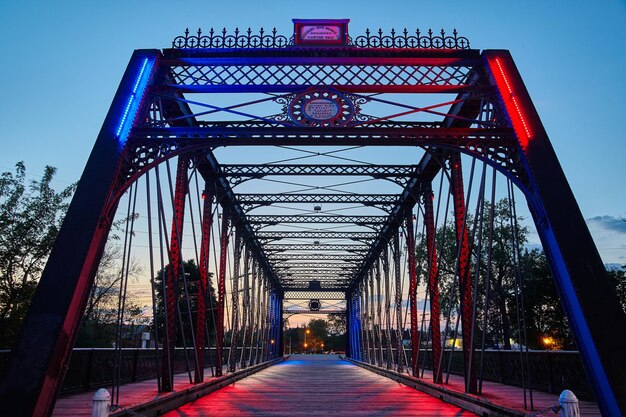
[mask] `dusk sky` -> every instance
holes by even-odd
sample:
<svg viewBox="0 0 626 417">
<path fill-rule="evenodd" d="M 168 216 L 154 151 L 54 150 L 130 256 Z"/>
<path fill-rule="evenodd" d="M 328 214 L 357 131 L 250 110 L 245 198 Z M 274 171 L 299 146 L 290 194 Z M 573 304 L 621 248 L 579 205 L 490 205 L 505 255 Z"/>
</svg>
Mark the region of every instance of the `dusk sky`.
<svg viewBox="0 0 626 417">
<path fill-rule="evenodd" d="M 0 171 L 12 170 L 17 161 L 24 160 L 30 178 L 39 178 L 45 165 L 58 167 L 58 188 L 79 178 L 133 49 L 169 47 L 173 38 L 188 28 L 277 28 L 279 33 L 290 35 L 292 28 L 291 18 L 349 18 L 351 35 L 361 34 L 366 29 L 456 29 L 470 40 L 472 47 L 480 49 L 510 49 L 537 108 L 605 262 L 626 264 L 626 221 L 626 188 L 623 183 L 626 178 L 626 133 L 623 128 L 626 84 L 626 1 L 584 2 L 560 1 L 397 2 L 280 1 L 186 2 L 113 0 L 104 2 L 64 1 L 0 2 L 0 36 L 3 56 L 0 75 L 4 83 L 0 105 L 0 132 L 3 148 L 0 154 Z"/>
</svg>

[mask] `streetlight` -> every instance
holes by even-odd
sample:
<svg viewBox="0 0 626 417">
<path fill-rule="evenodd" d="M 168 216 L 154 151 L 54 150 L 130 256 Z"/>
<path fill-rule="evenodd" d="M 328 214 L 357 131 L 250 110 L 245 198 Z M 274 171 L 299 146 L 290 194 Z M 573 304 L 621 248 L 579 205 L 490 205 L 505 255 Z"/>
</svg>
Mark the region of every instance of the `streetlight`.
<svg viewBox="0 0 626 417">
<path fill-rule="evenodd" d="M 546 346 L 546 349 L 552 350 L 555 342 L 553 338 L 549 336 L 545 336 L 542 340 L 544 345 Z"/>
<path fill-rule="evenodd" d="M 306 348 L 308 347 L 307 340 L 307 335 L 310 334 L 310 329 L 305 329 L 304 340 L 304 344 L 305 352 L 306 354 Z"/>
</svg>

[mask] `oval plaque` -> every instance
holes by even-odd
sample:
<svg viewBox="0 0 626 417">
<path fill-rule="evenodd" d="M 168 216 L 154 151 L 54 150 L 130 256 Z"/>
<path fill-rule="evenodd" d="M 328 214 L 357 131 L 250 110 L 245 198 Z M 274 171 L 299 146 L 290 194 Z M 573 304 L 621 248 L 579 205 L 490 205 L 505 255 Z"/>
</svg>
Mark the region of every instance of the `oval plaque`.
<svg viewBox="0 0 626 417">
<path fill-rule="evenodd" d="M 330 99 L 322 98 L 317 98 L 309 101 L 304 104 L 303 109 L 304 113 L 309 117 L 315 120 L 323 121 L 330 120 L 336 117 L 339 112 L 339 108 L 338 104 L 334 101 Z"/>
<path fill-rule="evenodd" d="M 345 95 L 337 91 L 330 89 L 318 89 L 314 88 L 295 95 L 286 107 L 288 117 L 298 126 L 319 127 L 344 126 L 348 124 L 354 115 L 355 107 L 349 98 Z"/>
</svg>

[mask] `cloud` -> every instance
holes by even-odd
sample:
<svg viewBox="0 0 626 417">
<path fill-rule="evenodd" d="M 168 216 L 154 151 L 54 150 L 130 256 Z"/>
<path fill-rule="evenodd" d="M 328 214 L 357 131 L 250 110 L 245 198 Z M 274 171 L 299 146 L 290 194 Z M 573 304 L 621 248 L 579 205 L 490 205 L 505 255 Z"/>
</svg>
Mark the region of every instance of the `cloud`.
<svg viewBox="0 0 626 417">
<path fill-rule="evenodd" d="M 591 233 L 602 258 L 605 263 L 615 263 L 624 264 L 626 261 L 626 222 L 621 218 L 608 215 L 603 215 L 590 218 L 586 220 L 588 226 Z"/>
<path fill-rule="evenodd" d="M 586 220 L 590 227 L 594 226 L 598 226 L 603 228 L 607 230 L 626 234 L 626 223 L 625 219 L 617 218 L 613 216 L 606 215 L 602 216 L 598 216 L 590 218 Z"/>
</svg>

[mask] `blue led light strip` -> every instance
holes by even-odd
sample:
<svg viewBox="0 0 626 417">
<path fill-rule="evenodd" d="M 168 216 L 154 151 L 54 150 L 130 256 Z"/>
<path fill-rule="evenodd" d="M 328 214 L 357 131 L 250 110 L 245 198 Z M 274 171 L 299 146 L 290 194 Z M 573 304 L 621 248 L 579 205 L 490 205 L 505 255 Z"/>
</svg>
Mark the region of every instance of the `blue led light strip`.
<svg viewBox="0 0 626 417">
<path fill-rule="evenodd" d="M 133 107 L 133 105 L 138 105 L 137 100 L 138 96 L 138 92 L 141 88 L 142 91 L 146 80 L 144 80 L 144 73 L 145 73 L 149 63 L 149 59 L 145 58 L 143 62 L 142 66 L 135 83 L 132 91 L 128 99 L 128 101 L 116 132 L 116 138 L 120 139 L 122 135 L 123 130 L 127 123 L 129 114 L 130 114 Z"/>
</svg>

